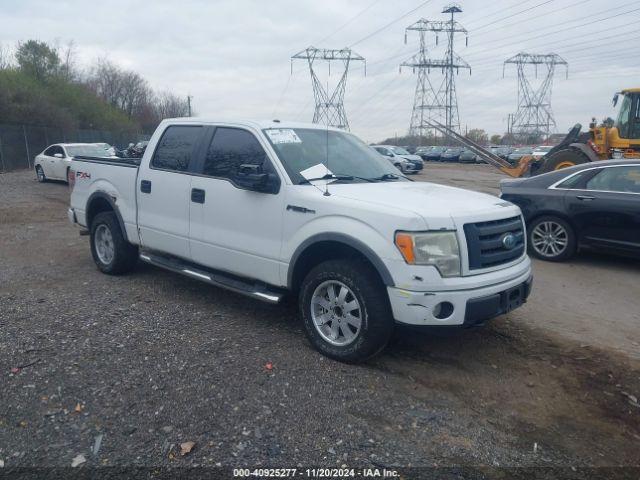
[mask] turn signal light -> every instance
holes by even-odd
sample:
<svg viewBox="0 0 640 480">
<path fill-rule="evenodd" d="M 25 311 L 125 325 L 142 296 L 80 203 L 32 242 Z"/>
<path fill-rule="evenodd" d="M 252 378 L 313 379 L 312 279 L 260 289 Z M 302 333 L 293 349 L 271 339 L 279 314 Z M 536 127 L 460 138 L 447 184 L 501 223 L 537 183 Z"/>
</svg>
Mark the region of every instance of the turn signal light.
<svg viewBox="0 0 640 480">
<path fill-rule="evenodd" d="M 395 237 L 395 243 L 405 260 L 409 264 L 415 264 L 415 257 L 414 250 L 413 239 L 411 235 L 401 233 L 397 233 Z"/>
</svg>

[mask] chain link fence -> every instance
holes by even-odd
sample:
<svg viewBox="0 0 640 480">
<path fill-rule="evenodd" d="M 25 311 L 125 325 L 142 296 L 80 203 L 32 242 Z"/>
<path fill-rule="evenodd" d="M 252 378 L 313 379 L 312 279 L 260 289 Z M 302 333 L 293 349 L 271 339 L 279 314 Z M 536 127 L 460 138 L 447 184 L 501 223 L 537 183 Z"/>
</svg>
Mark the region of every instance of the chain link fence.
<svg viewBox="0 0 640 480">
<path fill-rule="evenodd" d="M 126 132 L 116 132 L 96 130 L 79 130 L 65 131 L 52 127 L 45 127 L 21 125 L 0 124 L 0 172 L 32 168 L 35 156 L 39 154 L 49 145 L 59 143 L 107 143 L 121 150 L 130 144 L 149 139 L 151 135 L 141 134 L 133 134 Z"/>
</svg>

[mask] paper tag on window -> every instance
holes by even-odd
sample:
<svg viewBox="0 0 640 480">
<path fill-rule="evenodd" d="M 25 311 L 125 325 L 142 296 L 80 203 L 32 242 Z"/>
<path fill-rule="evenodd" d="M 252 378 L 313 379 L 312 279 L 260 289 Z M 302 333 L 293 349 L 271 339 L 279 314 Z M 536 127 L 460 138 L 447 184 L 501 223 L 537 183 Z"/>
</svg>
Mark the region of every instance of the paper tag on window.
<svg viewBox="0 0 640 480">
<path fill-rule="evenodd" d="M 283 144 L 302 143 L 302 142 L 294 130 L 290 129 L 269 129 L 265 131 L 273 144 Z"/>
<path fill-rule="evenodd" d="M 313 178 L 318 178 L 322 177 L 326 175 L 332 175 L 332 172 L 323 164 L 321 163 L 314 166 L 308 168 L 300 172 L 300 173 L 305 179 L 309 180 Z M 315 180 L 310 182 L 312 185 L 323 184 L 334 180 Z"/>
</svg>

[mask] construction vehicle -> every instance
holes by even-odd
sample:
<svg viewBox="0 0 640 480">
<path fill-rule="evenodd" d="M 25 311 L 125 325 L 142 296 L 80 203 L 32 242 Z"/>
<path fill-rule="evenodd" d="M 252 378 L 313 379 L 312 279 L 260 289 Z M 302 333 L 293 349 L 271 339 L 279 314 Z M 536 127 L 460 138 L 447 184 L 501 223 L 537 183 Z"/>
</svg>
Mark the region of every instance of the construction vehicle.
<svg viewBox="0 0 640 480">
<path fill-rule="evenodd" d="M 598 125 L 594 117 L 587 132 L 581 132 L 582 128 L 581 124 L 576 124 L 562 141 L 542 157 L 524 156 L 515 167 L 488 150 L 451 130 L 436 121 L 430 122 L 431 127 L 461 143 L 478 155 L 487 163 L 494 166 L 511 177 L 531 176 L 589 162 L 617 158 L 640 158 L 640 88 L 624 89 L 613 97 L 614 108 L 622 97 L 617 120 L 612 124 L 606 121 Z"/>
</svg>

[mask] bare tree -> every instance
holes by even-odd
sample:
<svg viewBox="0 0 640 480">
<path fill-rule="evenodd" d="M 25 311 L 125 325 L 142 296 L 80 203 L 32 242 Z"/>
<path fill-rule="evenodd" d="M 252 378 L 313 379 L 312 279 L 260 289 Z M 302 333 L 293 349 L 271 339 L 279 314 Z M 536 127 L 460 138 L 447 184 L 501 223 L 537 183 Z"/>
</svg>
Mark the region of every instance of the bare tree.
<svg viewBox="0 0 640 480">
<path fill-rule="evenodd" d="M 8 47 L 6 47 L 1 44 L 0 45 L 0 70 L 4 70 L 10 68 L 12 64 L 12 56 L 11 52 Z"/>
<path fill-rule="evenodd" d="M 120 94 L 120 108 L 131 118 L 148 102 L 151 96 L 151 90 L 146 80 L 137 73 L 132 71 L 122 72 L 121 82 L 122 88 Z"/>
<path fill-rule="evenodd" d="M 169 92 L 161 92 L 156 100 L 156 110 L 160 119 L 180 117 L 186 117 L 189 113 L 188 103 L 186 98 L 181 98 Z"/>
<path fill-rule="evenodd" d="M 108 103 L 116 107 L 120 107 L 123 88 L 123 73 L 121 69 L 106 59 L 99 59 L 91 71 L 87 83 L 94 93 Z"/>
<path fill-rule="evenodd" d="M 72 39 L 62 49 L 58 48 L 58 55 L 61 59 L 60 68 L 60 75 L 66 80 L 70 81 L 78 79 L 79 75 L 76 68 L 76 52 L 77 54 L 75 43 Z"/>
</svg>

